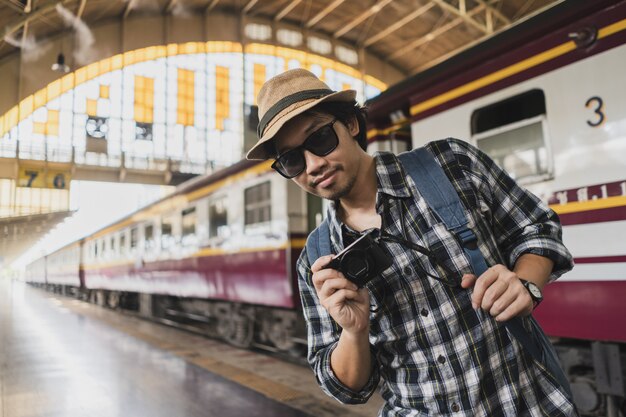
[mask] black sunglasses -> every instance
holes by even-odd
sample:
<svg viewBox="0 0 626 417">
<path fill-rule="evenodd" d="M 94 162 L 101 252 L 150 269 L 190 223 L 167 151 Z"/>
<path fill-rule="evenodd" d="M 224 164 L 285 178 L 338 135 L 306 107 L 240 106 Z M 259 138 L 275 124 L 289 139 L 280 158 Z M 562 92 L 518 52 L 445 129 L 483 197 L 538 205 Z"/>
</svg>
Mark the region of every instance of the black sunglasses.
<svg viewBox="0 0 626 417">
<path fill-rule="evenodd" d="M 304 155 L 304 150 L 309 151 L 315 155 L 320 157 L 328 155 L 338 147 L 339 140 L 333 126 L 337 119 L 333 119 L 331 122 L 321 127 L 306 138 L 302 145 L 289 150 L 276 158 L 271 167 L 284 177 L 290 179 L 300 175 L 306 168 L 306 161 Z"/>
</svg>

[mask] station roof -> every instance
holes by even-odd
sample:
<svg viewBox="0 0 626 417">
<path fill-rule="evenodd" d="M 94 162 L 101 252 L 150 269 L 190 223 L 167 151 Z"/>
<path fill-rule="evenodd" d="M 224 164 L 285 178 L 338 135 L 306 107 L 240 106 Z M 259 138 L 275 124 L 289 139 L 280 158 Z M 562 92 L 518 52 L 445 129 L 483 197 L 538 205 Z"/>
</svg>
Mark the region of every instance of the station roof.
<svg viewBox="0 0 626 417">
<path fill-rule="evenodd" d="M 66 218 L 74 213 L 73 211 L 62 211 L 49 213 L 0 218 L 0 267 L 4 265 L 8 265 L 36 243 L 44 235 Z"/>
<path fill-rule="evenodd" d="M 0 24 L 10 36 L 0 40 L 0 59 L 16 52 L 17 46 L 28 42 L 29 35 L 41 40 L 61 33 L 68 29 L 54 7 L 60 3 L 90 26 L 114 18 L 126 19 L 135 15 L 156 14 L 193 15 L 220 12 L 264 18 L 272 21 L 289 23 L 309 32 L 315 32 L 365 50 L 393 66 L 407 76 L 419 72 L 444 60 L 470 45 L 504 29 L 527 16 L 563 0 L 301 0 L 3 0 L 0 4 Z"/>
</svg>

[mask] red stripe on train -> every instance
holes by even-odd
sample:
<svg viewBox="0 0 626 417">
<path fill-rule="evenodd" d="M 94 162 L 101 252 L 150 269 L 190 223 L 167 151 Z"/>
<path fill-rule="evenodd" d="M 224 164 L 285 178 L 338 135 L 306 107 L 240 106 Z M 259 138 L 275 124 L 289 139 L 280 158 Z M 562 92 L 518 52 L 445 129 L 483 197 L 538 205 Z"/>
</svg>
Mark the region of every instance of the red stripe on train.
<svg viewBox="0 0 626 417">
<path fill-rule="evenodd" d="M 581 264 L 604 263 L 613 263 L 626 262 L 626 254 L 621 256 L 611 256 L 589 257 L 585 257 L 575 258 L 574 260 L 576 264 Z"/>
<path fill-rule="evenodd" d="M 544 295 L 545 300 L 537 309 L 534 314 L 547 334 L 551 336 L 580 339 L 626 342 L 626 304 L 624 300 L 626 296 L 626 281 L 600 281 L 566 282 L 555 282 L 545 287 Z"/>
<path fill-rule="evenodd" d="M 626 207 L 622 206 L 615 207 L 570 213 L 559 214 L 559 218 L 563 226 L 569 225 L 584 224 L 606 222 L 613 221 L 626 220 Z"/>
</svg>

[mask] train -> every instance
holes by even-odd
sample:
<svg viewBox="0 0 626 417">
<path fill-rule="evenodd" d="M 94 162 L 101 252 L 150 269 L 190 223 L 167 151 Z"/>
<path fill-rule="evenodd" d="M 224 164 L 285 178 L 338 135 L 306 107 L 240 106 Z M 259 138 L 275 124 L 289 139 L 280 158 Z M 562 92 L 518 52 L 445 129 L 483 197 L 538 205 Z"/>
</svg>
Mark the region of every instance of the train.
<svg viewBox="0 0 626 417">
<path fill-rule="evenodd" d="M 453 137 L 470 142 L 490 155 L 519 183 L 549 203 L 562 220 L 564 242 L 575 257 L 575 269 L 545 288 L 545 301 L 533 312 L 555 345 L 571 384 L 580 413 L 587 416 L 626 416 L 626 242 L 626 122 L 626 0 L 565 0 L 426 68 L 368 101 L 368 152 L 386 151 L 401 152 L 441 138 Z M 298 296 L 295 264 L 309 233 L 322 219 L 325 203 L 272 172 L 269 162 L 242 161 L 223 170 L 182 184 L 170 195 L 36 261 L 26 268 L 27 282 L 113 308 L 131 309 L 143 316 L 199 325 L 206 333 L 243 347 L 256 345 L 282 352 L 302 353 L 307 341 Z"/>
</svg>

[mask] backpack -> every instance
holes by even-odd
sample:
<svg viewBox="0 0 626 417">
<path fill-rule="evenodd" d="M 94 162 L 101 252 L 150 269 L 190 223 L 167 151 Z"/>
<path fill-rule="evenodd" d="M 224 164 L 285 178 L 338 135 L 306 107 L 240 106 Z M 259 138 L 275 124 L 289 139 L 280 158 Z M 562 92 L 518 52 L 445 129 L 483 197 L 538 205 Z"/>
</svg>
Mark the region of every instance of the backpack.
<svg viewBox="0 0 626 417">
<path fill-rule="evenodd" d="M 411 178 L 429 206 L 441 220 L 449 231 L 457 235 L 461 242 L 465 253 L 468 257 L 475 275 L 479 276 L 488 269 L 486 262 L 477 245 L 477 237 L 469 227 L 460 198 L 442 168 L 436 161 L 433 155 L 425 148 L 421 147 L 398 155 L 400 162 Z M 535 360 L 544 366 L 564 390 L 571 401 L 573 397 L 568 380 L 560 364 L 556 351 L 534 318 L 530 315 L 531 331 L 525 329 L 521 317 L 515 317 L 504 323 L 507 330 Z M 331 254 L 330 230 L 326 218 L 307 238 L 306 249 L 310 265 L 321 256 Z"/>
</svg>

